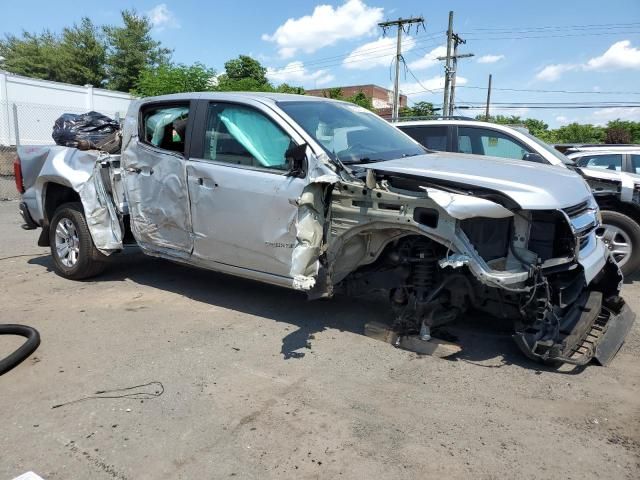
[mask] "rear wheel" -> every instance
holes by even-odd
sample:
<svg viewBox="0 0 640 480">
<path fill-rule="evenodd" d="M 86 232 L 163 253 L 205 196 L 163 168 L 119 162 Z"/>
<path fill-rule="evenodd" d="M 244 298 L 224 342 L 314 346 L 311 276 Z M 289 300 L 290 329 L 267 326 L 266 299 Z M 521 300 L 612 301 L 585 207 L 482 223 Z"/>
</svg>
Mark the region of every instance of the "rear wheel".
<svg viewBox="0 0 640 480">
<path fill-rule="evenodd" d="M 631 218 L 621 213 L 607 210 L 602 210 L 602 225 L 596 232 L 597 236 L 602 240 L 611 253 L 616 262 L 625 276 L 629 275 L 636 271 L 640 266 L 640 225 Z"/>
<path fill-rule="evenodd" d="M 81 203 L 74 202 L 61 205 L 56 211 L 50 225 L 50 248 L 56 273 L 68 279 L 79 280 L 92 277 L 102 272 L 106 265 L 105 256 L 96 249 L 92 239 L 84 215 Z"/>
</svg>

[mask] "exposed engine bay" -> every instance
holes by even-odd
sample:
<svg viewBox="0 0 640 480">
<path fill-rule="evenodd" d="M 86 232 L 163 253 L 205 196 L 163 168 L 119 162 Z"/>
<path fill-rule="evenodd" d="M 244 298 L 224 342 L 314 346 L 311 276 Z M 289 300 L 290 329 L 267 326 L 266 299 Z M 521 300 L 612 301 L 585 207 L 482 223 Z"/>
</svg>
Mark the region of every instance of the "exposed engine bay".
<svg viewBox="0 0 640 480">
<path fill-rule="evenodd" d="M 425 187 L 425 181 L 392 175 L 382 175 L 377 179 L 379 188 L 368 189 L 344 184 L 335 187 L 331 193 L 329 245 L 325 260 L 336 291 L 352 295 L 361 295 L 380 290 L 387 294 L 395 317 L 393 325 L 397 340 L 413 336 L 428 342 L 442 328 L 470 310 L 480 311 L 496 317 L 514 319 L 514 340 L 529 358 L 553 364 L 569 363 L 582 366 L 594 359 L 604 365 L 612 359 L 622 343 L 604 344 L 599 341 L 618 317 L 616 329 L 629 329 L 634 319 L 618 295 L 623 277 L 611 257 L 603 267 L 583 266 L 577 259 L 596 248 L 597 207 L 586 202 L 566 209 L 542 211 L 518 211 L 508 198 L 500 198 L 493 192 L 476 191 L 469 202 L 490 198 L 494 206 L 486 211 L 495 217 L 464 217 L 463 209 L 457 212 L 450 208 L 464 193 L 459 187 L 436 185 Z M 447 195 L 449 189 L 450 200 L 438 204 L 437 197 Z M 433 203 L 433 207 L 415 206 L 416 196 L 421 199 L 420 204 Z M 345 275 L 355 261 L 362 266 Z M 462 219 L 451 218 L 451 212 Z M 398 220 L 405 224 L 399 229 Z"/>
</svg>

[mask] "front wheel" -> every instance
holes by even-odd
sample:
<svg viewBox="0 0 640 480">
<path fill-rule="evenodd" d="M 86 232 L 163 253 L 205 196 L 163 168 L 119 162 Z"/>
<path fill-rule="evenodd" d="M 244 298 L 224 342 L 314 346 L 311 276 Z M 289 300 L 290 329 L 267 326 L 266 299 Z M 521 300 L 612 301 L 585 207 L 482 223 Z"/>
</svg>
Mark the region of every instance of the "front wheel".
<svg viewBox="0 0 640 480">
<path fill-rule="evenodd" d="M 602 210 L 602 226 L 596 231 L 596 235 L 602 240 L 611 253 L 614 259 L 620 268 L 625 277 L 635 272 L 640 266 L 640 225 L 631 218 L 621 213 L 607 210 Z"/>
<path fill-rule="evenodd" d="M 92 277 L 102 272 L 107 264 L 102 260 L 106 257 L 96 249 L 92 239 L 84 215 L 81 203 L 74 202 L 61 205 L 56 211 L 50 225 L 50 248 L 56 273 L 65 278 L 79 280 Z"/>
</svg>

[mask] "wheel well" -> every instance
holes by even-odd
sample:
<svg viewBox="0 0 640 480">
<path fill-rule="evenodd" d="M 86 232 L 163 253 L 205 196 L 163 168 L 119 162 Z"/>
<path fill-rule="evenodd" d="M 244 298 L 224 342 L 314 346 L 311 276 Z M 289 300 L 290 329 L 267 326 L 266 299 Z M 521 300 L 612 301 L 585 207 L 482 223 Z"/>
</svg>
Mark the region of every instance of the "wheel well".
<svg viewBox="0 0 640 480">
<path fill-rule="evenodd" d="M 46 183 L 44 191 L 44 199 L 43 203 L 44 209 L 44 218 L 42 231 L 38 243 L 39 246 L 50 246 L 49 235 L 49 224 L 59 206 L 65 203 L 81 201 L 78 193 L 71 188 L 67 186 L 55 183 Z"/>
<path fill-rule="evenodd" d="M 616 198 L 606 196 L 604 197 L 596 197 L 597 202 L 601 210 L 609 210 L 621 213 L 628 216 L 636 222 L 640 224 L 640 206 L 627 202 L 623 202 Z"/>
</svg>

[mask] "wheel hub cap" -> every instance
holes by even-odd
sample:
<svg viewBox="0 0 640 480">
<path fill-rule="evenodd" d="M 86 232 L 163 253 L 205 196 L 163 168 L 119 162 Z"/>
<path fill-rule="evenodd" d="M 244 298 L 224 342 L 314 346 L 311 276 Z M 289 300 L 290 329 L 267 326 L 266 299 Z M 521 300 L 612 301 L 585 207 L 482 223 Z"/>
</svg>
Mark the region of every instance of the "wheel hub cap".
<svg viewBox="0 0 640 480">
<path fill-rule="evenodd" d="M 604 224 L 596 233 L 598 237 L 602 240 L 606 247 L 611 253 L 614 259 L 619 266 L 625 265 L 631 256 L 632 251 L 631 244 L 631 240 L 627 233 L 615 225 Z"/>
<path fill-rule="evenodd" d="M 58 223 L 55 232 L 55 246 L 58 258 L 65 267 L 72 267 L 77 263 L 79 256 L 79 240 L 77 231 L 75 225 L 70 219 L 62 218 Z"/>
</svg>

